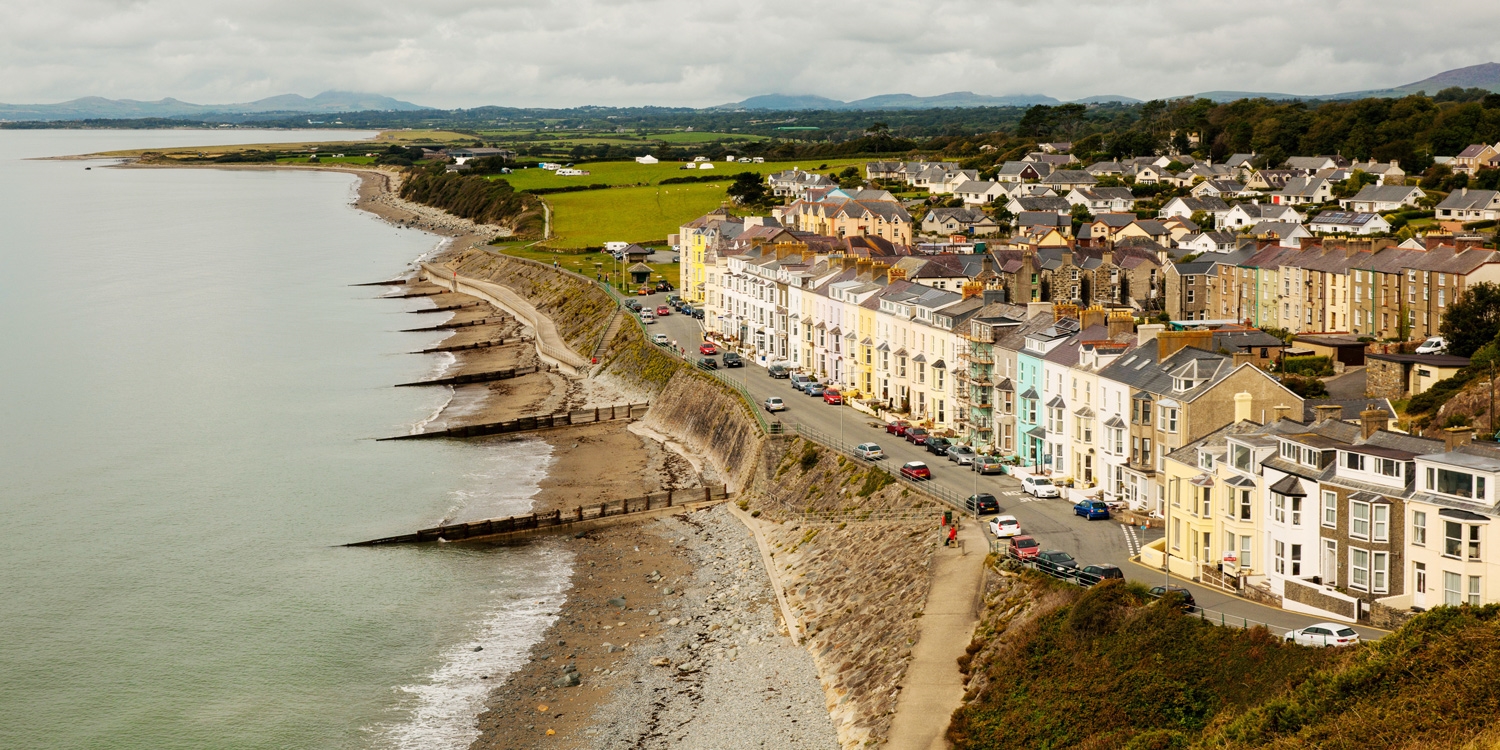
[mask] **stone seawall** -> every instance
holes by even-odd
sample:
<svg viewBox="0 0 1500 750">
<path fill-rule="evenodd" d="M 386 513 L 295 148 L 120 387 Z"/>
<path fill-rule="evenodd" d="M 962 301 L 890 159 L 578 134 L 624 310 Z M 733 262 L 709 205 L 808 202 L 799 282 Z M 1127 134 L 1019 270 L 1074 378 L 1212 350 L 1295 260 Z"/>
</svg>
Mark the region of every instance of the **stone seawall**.
<svg viewBox="0 0 1500 750">
<path fill-rule="evenodd" d="M 714 377 L 680 366 L 655 399 L 643 421 L 646 427 L 671 437 L 691 452 L 705 458 L 733 492 L 751 484 L 765 438 L 756 419 L 743 399 Z M 656 356 L 670 357 L 659 351 Z"/>
</svg>

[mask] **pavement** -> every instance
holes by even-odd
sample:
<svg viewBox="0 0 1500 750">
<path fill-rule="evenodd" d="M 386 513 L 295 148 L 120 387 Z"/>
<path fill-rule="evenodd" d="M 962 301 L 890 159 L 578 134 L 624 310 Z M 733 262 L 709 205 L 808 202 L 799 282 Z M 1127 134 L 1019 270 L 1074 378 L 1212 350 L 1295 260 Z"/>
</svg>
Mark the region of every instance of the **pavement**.
<svg viewBox="0 0 1500 750">
<path fill-rule="evenodd" d="M 743 368 L 719 369 L 719 376 L 743 386 L 758 403 L 770 396 L 780 396 L 789 408 L 774 415 L 791 430 L 793 425 L 801 424 L 838 439 L 848 446 L 870 441 L 880 445 L 888 457 L 885 461 L 892 472 L 909 460 L 925 460 L 933 474 L 932 483 L 962 497 L 986 491 L 997 496 L 1002 513 L 1013 515 L 1020 521 L 1023 533 L 1038 538 L 1044 550 L 1063 550 L 1077 558 L 1080 566 L 1108 563 L 1120 567 L 1128 578 L 1152 586 L 1164 584 L 1165 572 L 1132 562 L 1140 547 L 1163 536 L 1162 529 L 1147 529 L 1104 520 L 1089 521 L 1074 514 L 1070 501 L 1034 498 L 1021 492 L 1019 479 L 1006 475 L 980 475 L 885 432 L 882 421 L 848 407 L 836 407 L 792 389 L 787 380 L 771 379 L 766 369 L 748 361 Z M 1267 606 L 1173 576 L 1172 583 L 1190 590 L 1206 619 L 1267 624 L 1277 634 L 1326 620 Z M 650 333 L 665 333 L 688 351 L 690 361 L 698 361 L 697 347 L 702 341 L 702 321 L 674 313 L 646 327 Z M 1368 640 L 1380 638 L 1386 631 L 1355 625 L 1362 638 Z M 654 305 L 665 304 L 666 294 L 654 294 L 639 300 Z"/>
</svg>

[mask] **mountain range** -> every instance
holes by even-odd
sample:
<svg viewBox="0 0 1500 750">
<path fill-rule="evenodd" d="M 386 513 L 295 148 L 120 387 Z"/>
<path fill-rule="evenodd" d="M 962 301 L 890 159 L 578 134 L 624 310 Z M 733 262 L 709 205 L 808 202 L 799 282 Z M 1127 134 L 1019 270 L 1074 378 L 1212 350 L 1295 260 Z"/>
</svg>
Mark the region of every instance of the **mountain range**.
<svg viewBox="0 0 1500 750">
<path fill-rule="evenodd" d="M 211 115 L 275 113 L 302 114 L 326 114 L 374 110 L 385 111 L 411 111 L 429 108 L 377 94 L 336 91 L 326 91 L 310 98 L 295 94 L 278 95 L 246 103 L 210 105 L 200 105 L 169 98 L 153 101 L 85 97 L 55 104 L 0 104 L 0 121 L 9 120 L 36 121 L 41 120 L 177 118 Z"/>
</svg>

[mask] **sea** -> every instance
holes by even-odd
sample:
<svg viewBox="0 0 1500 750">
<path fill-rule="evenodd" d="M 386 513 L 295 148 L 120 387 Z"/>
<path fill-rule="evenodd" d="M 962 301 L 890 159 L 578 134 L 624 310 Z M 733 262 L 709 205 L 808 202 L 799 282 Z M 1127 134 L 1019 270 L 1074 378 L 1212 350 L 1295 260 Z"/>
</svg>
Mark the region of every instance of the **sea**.
<svg viewBox="0 0 1500 750">
<path fill-rule="evenodd" d="M 108 168 L 114 162 L 37 159 L 128 148 L 344 140 L 374 133 L 222 130 L 0 130 L 0 748 L 464 748 L 477 734 L 474 720 L 490 687 L 518 668 L 564 601 L 571 561 L 567 551 L 546 545 L 482 551 L 444 545 L 374 548 L 340 546 L 435 524 L 526 512 L 552 458 L 545 442 L 376 441 L 420 429 L 452 395 L 447 388 L 392 388 L 397 383 L 438 376 L 453 358 L 409 353 L 435 344 L 442 336 L 400 330 L 439 323 L 446 314 L 411 315 L 424 301 L 382 299 L 392 288 L 350 285 L 391 278 L 441 245 L 441 237 L 393 227 L 352 206 L 358 178 L 341 173 Z"/>
</svg>

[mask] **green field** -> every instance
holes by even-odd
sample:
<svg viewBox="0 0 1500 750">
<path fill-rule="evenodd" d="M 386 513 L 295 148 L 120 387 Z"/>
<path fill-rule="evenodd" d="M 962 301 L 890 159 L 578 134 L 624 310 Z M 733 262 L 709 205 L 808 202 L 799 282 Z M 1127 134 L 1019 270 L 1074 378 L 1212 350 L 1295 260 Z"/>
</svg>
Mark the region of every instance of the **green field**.
<svg viewBox="0 0 1500 750">
<path fill-rule="evenodd" d="M 631 187 L 557 194 L 544 197 L 553 209 L 553 239 L 546 243 L 556 247 L 596 247 L 610 241 L 641 242 L 658 242 L 675 233 L 682 224 L 720 206 L 727 198 L 723 183 L 707 183 L 641 187 Z"/>
<path fill-rule="evenodd" d="M 731 133 L 699 132 L 673 132 L 648 135 L 644 138 L 674 144 L 685 144 L 706 143 L 716 141 L 755 141 L 768 140 L 768 136 Z"/>
<path fill-rule="evenodd" d="M 683 170 L 678 162 L 665 162 L 653 165 L 639 164 L 633 161 L 580 164 L 578 168 L 590 171 L 589 175 L 560 177 L 549 171 L 533 167 L 515 170 L 510 174 L 497 176 L 506 180 L 517 190 L 597 184 L 620 185 L 655 185 L 663 179 L 675 177 L 691 177 L 712 175 L 728 179 L 741 172 L 751 172 L 763 175 L 796 167 L 804 169 L 825 172 L 850 166 L 864 167 L 865 159 L 834 159 L 803 162 L 734 163 L 714 162 L 714 170 Z"/>
</svg>

